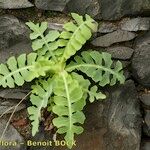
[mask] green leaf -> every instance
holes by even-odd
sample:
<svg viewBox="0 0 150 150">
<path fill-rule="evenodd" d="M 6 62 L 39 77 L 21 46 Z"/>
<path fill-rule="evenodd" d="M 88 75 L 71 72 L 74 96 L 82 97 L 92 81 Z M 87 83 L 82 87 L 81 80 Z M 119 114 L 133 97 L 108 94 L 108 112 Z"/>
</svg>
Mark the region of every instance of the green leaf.
<svg viewBox="0 0 150 150">
<path fill-rule="evenodd" d="M 27 83 L 28 82 L 32 81 L 34 79 L 39 77 L 40 76 L 45 76 L 47 71 L 52 69 L 53 68 L 53 64 L 48 60 L 46 60 L 42 58 L 38 59 L 37 54 L 35 53 L 31 53 L 27 55 L 25 54 L 20 55 L 17 59 L 13 56 L 9 58 L 6 64 L 0 64 L 0 85 L 4 87 L 8 87 L 13 88 L 15 87 L 15 84 L 19 86 L 22 86 L 26 80 Z"/>
<path fill-rule="evenodd" d="M 44 41 L 40 39 L 38 39 L 32 42 L 32 49 L 35 51 L 42 48 L 44 44 Z"/>
<path fill-rule="evenodd" d="M 32 122 L 31 125 L 32 123 L 32 135 L 34 136 L 38 131 L 39 124 L 41 117 L 41 110 L 42 108 L 46 108 L 48 103 L 48 101 L 52 93 L 52 83 L 51 79 L 46 80 L 48 81 L 44 80 L 41 80 L 34 85 L 32 87 L 32 93 L 30 97 L 30 100 L 33 106 L 28 107 L 28 112 L 30 116 L 31 117 L 29 117 Z"/>
<path fill-rule="evenodd" d="M 101 93 L 102 92 L 97 92 L 98 89 L 97 86 L 95 86 L 91 87 L 91 88 L 88 92 L 89 96 L 89 100 L 91 103 L 94 102 L 95 98 L 97 100 L 102 99 L 106 99 L 106 95 Z"/>
<path fill-rule="evenodd" d="M 77 29 L 78 28 L 77 25 L 76 25 L 72 22 L 68 22 L 70 23 L 66 23 L 64 26 L 64 28 L 66 31 L 75 32 Z"/>
<path fill-rule="evenodd" d="M 28 25 L 31 30 L 33 31 L 30 35 L 30 39 L 32 40 L 36 39 L 42 35 L 43 35 L 47 28 L 47 22 L 42 22 L 40 27 L 39 23 L 37 24 L 32 23 L 34 22 L 27 22 L 26 25 Z"/>
<path fill-rule="evenodd" d="M 73 59 L 76 61 L 72 61 L 66 68 L 66 71 L 72 71 L 76 69 L 81 71 L 91 78 L 96 82 L 98 82 L 100 86 L 104 86 L 108 84 L 113 85 L 118 81 L 122 84 L 124 83 L 125 79 L 122 69 L 123 69 L 122 64 L 118 61 L 114 67 L 111 59 L 111 55 L 107 53 L 103 52 L 104 53 L 100 53 L 96 51 L 87 51 L 81 53 L 82 57 L 78 56 Z"/>
<path fill-rule="evenodd" d="M 46 34 L 45 39 L 47 43 L 52 42 L 54 42 L 60 35 L 58 31 L 52 30 L 50 31 L 49 31 L 47 35 Z"/>
<path fill-rule="evenodd" d="M 37 51 L 38 56 L 39 55 L 44 54 L 48 51 L 49 51 L 49 56 L 50 54 L 49 58 L 52 57 L 54 61 L 57 61 L 55 54 L 52 52 L 51 47 L 51 43 L 55 42 L 56 40 L 57 39 L 58 39 L 60 35 L 58 31 L 53 30 L 48 32 L 48 34 L 44 34 L 47 29 L 47 24 L 46 22 L 42 22 L 41 25 L 37 24 L 32 23 L 34 22 L 30 22 L 26 23 L 30 28 L 33 32 L 30 35 L 30 39 L 33 40 L 32 43 L 32 47 L 33 51 Z"/>
<path fill-rule="evenodd" d="M 49 71 L 53 71 L 55 69 L 54 62 L 50 60 L 45 59 L 47 58 L 41 57 L 35 62 L 34 67 L 32 70 L 32 73 L 36 75 L 35 76 L 39 77 L 40 76 L 45 76 L 48 70 Z"/>
<path fill-rule="evenodd" d="M 45 46 L 41 49 L 38 50 L 38 54 L 39 56 L 43 56 L 50 59 L 52 55 L 51 55 L 50 51 L 54 53 L 53 54 L 56 56 L 59 56 L 63 54 L 64 50 L 62 47 L 66 46 L 67 42 L 66 40 L 62 39 L 58 39 L 58 40 L 53 42 L 49 44 L 47 45 L 49 45 L 49 49 Z"/>
<path fill-rule="evenodd" d="M 60 38 L 65 39 L 71 39 L 69 38 L 73 35 L 69 32 L 64 31 L 60 34 Z"/>
<path fill-rule="evenodd" d="M 52 110 L 52 111 L 59 116 L 54 119 L 53 118 L 53 123 L 58 129 L 58 131 L 56 131 L 60 134 L 64 134 L 65 132 L 65 141 L 69 143 L 68 147 L 71 148 L 73 145 L 74 138 L 74 134 L 80 134 L 83 130 L 78 124 L 83 124 L 85 119 L 85 117 L 83 113 L 77 106 L 80 106 L 80 103 L 83 110 L 83 106 L 84 100 L 82 99 L 83 93 L 82 88 L 79 84 L 77 80 L 73 79 L 71 76 L 64 72 L 55 77 L 54 88 L 54 101 L 55 105 Z M 81 102 L 82 100 L 83 102 L 83 103 Z"/>
<path fill-rule="evenodd" d="M 90 82 L 88 79 L 84 79 L 82 75 L 77 74 L 76 72 L 73 72 L 71 73 L 72 77 L 73 78 L 79 82 L 80 86 L 82 86 L 83 89 L 88 90 L 89 87 L 91 83 Z"/>
<path fill-rule="evenodd" d="M 106 95 L 101 93 L 102 92 L 98 92 L 98 90 L 97 86 L 94 86 L 90 88 L 90 91 L 89 88 L 90 84 L 91 84 L 89 80 L 88 79 L 84 79 L 83 76 L 78 74 L 74 72 L 71 73 L 71 74 L 73 78 L 77 80 L 79 83 L 81 87 L 82 85 L 82 88 L 84 92 L 85 97 L 84 95 L 85 101 L 87 97 L 87 93 L 89 96 L 89 100 L 91 103 L 94 102 L 95 98 L 97 100 L 101 99 L 105 99 L 106 97 Z M 83 109 L 82 107 L 81 111 Z"/>
<path fill-rule="evenodd" d="M 79 14 L 72 13 L 72 17 L 75 19 L 76 23 L 70 22 L 64 25 L 64 27 L 65 31 L 62 32 L 60 37 L 66 40 L 67 38 L 68 42 L 67 45 L 66 45 L 64 53 L 61 60 L 64 61 L 66 60 L 76 53 L 77 51 L 81 49 L 81 47 L 85 44 L 87 40 L 89 40 L 92 35 L 92 31 L 93 32 L 97 31 L 97 23 L 90 17 L 86 15 L 86 19 L 84 20 L 83 21 L 83 17 L 78 15 Z"/>
<path fill-rule="evenodd" d="M 16 59 L 14 56 L 9 58 L 6 64 L 0 64 L 0 85 L 4 86 L 2 87 L 7 87 L 7 86 L 11 88 L 15 87 L 15 83 L 16 84 L 19 86 L 23 85 L 25 81 L 28 81 L 28 77 L 29 73 L 31 76 L 32 69 L 34 68 L 34 64 L 36 60 L 38 54 L 32 53 L 27 56 L 24 54 L 21 55 Z M 32 79 L 36 77 L 34 76 L 32 76 Z M 26 66 L 26 60 L 28 64 Z M 32 58 L 32 59 L 29 58 L 33 57 Z"/>
<path fill-rule="evenodd" d="M 84 22 L 83 17 L 84 16 L 81 16 L 75 13 L 71 13 L 72 17 L 77 23 L 79 25 L 80 25 Z M 88 20 L 88 19 L 87 18 L 87 20 Z"/>
</svg>

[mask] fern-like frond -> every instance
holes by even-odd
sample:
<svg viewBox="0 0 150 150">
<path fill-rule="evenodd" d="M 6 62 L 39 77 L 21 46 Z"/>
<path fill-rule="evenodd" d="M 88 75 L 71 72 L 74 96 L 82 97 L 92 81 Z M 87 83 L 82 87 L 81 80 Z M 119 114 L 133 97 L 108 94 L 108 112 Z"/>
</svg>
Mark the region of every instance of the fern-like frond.
<svg viewBox="0 0 150 150">
<path fill-rule="evenodd" d="M 88 41 L 92 35 L 92 32 L 97 31 L 97 24 L 90 16 L 86 15 L 84 21 L 83 17 L 78 15 L 78 14 L 73 13 L 71 14 L 76 23 L 70 22 L 65 24 L 64 27 L 65 32 L 64 30 L 59 37 L 68 41 L 64 51 L 64 53 L 62 57 L 62 61 L 64 61 L 71 57 L 73 55 L 79 50 L 80 50 L 82 46 L 86 43 L 87 39 Z"/>
<path fill-rule="evenodd" d="M 53 53 L 53 49 L 54 51 L 56 47 L 57 49 L 57 45 L 59 45 L 60 44 L 55 42 L 58 38 L 60 35 L 60 33 L 58 31 L 52 30 L 47 33 L 49 34 L 46 34 L 45 31 L 46 31 L 48 26 L 47 23 L 48 22 L 42 22 L 40 26 L 39 22 L 38 24 L 34 24 L 33 22 L 29 22 L 27 23 L 26 23 L 30 28 L 33 32 L 30 34 L 30 38 L 32 41 L 32 47 L 35 52 L 36 50 L 38 54 L 40 53 L 44 54 L 48 51 L 49 51 L 49 55 L 55 60 L 53 61 L 57 61 L 55 54 Z M 45 37 L 44 32 L 46 35 Z"/>
<path fill-rule="evenodd" d="M 117 61 L 115 65 L 114 65 L 112 61 L 111 56 L 110 54 L 103 52 L 104 53 L 100 53 L 96 51 L 85 51 L 87 52 L 82 52 L 82 57 L 78 56 L 77 56 L 73 59 L 76 61 L 72 61 L 66 68 L 66 71 L 72 71 L 76 69 L 81 71 L 85 73 L 88 76 L 92 78 L 95 82 L 99 82 L 100 87 L 101 86 L 104 86 L 108 84 L 113 85 L 118 81 L 122 84 L 124 83 L 125 79 L 122 69 L 123 69 L 122 65 L 120 61 Z"/>
<path fill-rule="evenodd" d="M 82 124 L 84 123 L 85 117 L 82 111 L 84 103 L 82 101 L 84 100 L 82 99 L 83 93 L 82 88 L 79 84 L 77 80 L 73 79 L 71 76 L 66 73 L 63 72 L 55 78 L 54 91 L 54 101 L 55 105 L 52 110 L 54 113 L 58 115 L 58 117 L 54 119 L 53 120 L 53 124 L 58 128 L 57 133 L 61 134 L 65 134 L 65 139 L 67 143 L 68 141 L 68 147 L 71 148 L 73 144 L 74 138 L 74 134 L 79 134 L 83 132 L 83 128 L 77 124 Z"/>
<path fill-rule="evenodd" d="M 48 103 L 48 101 L 52 93 L 52 82 L 50 78 L 46 81 L 47 80 L 41 80 L 34 85 L 32 87 L 32 93 L 30 97 L 30 100 L 33 106 L 28 107 L 28 112 L 30 116 L 31 117 L 29 117 L 32 122 L 31 125 L 32 123 L 32 134 L 33 136 L 38 132 L 39 124 L 41 117 L 41 110 L 42 108 L 46 108 Z"/>
<path fill-rule="evenodd" d="M 48 64 L 46 67 L 45 63 L 48 62 L 44 60 L 44 61 L 39 60 L 39 63 L 37 60 L 37 54 L 35 53 L 31 53 L 27 55 L 25 54 L 20 55 L 17 59 L 14 56 L 9 58 L 6 64 L 0 64 L 0 86 L 7 87 L 7 86 L 11 88 L 15 87 L 15 84 L 19 86 L 22 86 L 26 80 L 28 82 L 40 76 L 44 76 L 46 71 L 50 68 L 49 67 Z"/>
</svg>

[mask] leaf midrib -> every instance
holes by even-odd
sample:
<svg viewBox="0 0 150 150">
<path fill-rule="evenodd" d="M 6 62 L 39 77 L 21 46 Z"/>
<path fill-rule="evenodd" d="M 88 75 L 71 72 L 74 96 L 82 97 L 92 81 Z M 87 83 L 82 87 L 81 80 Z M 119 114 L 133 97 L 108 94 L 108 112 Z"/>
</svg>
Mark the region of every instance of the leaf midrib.
<svg viewBox="0 0 150 150">
<path fill-rule="evenodd" d="M 64 73 L 61 74 L 64 82 L 66 94 L 68 104 L 69 114 L 69 130 L 73 129 L 72 128 L 72 115 L 71 102 L 69 92 L 67 81 L 65 77 Z"/>
<path fill-rule="evenodd" d="M 1 81 L 1 82 L 6 80 L 8 77 L 12 76 L 17 73 L 23 71 L 21 70 L 25 70 L 35 67 L 32 65 L 28 66 L 25 67 L 21 68 L 20 68 L 14 71 L 13 71 L 7 75 L 5 76 L 4 74 L 4 76 Z"/>
<path fill-rule="evenodd" d="M 46 108 L 48 106 L 43 104 L 47 103 L 46 104 L 48 103 L 48 99 L 50 96 L 52 92 L 48 92 L 51 91 L 52 87 L 51 84 L 50 84 L 43 97 L 41 97 L 41 102 L 39 107 L 37 107 L 38 111 L 37 115 L 36 113 L 35 116 L 36 120 L 33 120 L 38 122 L 41 117 L 41 110 L 42 108 Z M 47 100 L 45 103 L 45 98 Z M 37 132 L 37 131 L 36 130 L 36 132 Z"/>
<path fill-rule="evenodd" d="M 36 32 L 37 30 L 37 32 L 40 36 L 44 42 L 50 53 L 55 62 L 57 62 L 57 60 L 55 56 L 52 51 L 51 51 L 49 46 L 46 40 L 45 39 L 45 38 L 41 32 L 35 28 L 33 27 L 35 30 Z"/>
<path fill-rule="evenodd" d="M 80 64 L 76 65 L 66 68 L 66 71 L 70 72 L 68 71 L 71 70 L 71 71 L 78 68 L 83 67 L 91 67 L 101 69 L 105 71 L 110 72 L 112 74 L 116 75 L 117 78 L 122 78 L 121 75 L 120 75 L 114 71 L 110 69 L 99 65 L 91 64 Z"/>
<path fill-rule="evenodd" d="M 73 33 L 68 42 L 65 48 L 65 50 L 61 60 L 62 63 L 64 59 L 64 55 L 66 50 L 68 46 L 71 42 L 73 38 L 82 26 L 88 23 L 89 20 L 85 20 L 87 21 L 83 21 L 83 23 L 77 27 L 77 28 Z"/>
</svg>

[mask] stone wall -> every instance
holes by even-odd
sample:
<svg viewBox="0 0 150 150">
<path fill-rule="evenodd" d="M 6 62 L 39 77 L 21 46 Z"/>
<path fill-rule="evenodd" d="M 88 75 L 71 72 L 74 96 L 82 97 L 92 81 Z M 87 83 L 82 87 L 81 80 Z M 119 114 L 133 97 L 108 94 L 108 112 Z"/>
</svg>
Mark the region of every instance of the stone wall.
<svg viewBox="0 0 150 150">
<path fill-rule="evenodd" d="M 77 138 L 77 145 L 73 150 L 148 150 L 150 146 L 150 0 L 29 0 L 0 0 L 0 63 L 5 62 L 9 57 L 13 55 L 17 56 L 22 53 L 28 53 L 32 51 L 29 35 L 30 31 L 25 24 L 26 21 L 31 20 L 36 22 L 47 21 L 50 29 L 55 29 L 62 30 L 62 24 L 70 20 L 69 13 L 72 12 L 76 12 L 82 15 L 86 13 L 95 18 L 99 24 L 98 32 L 93 37 L 86 46 L 97 50 L 98 51 L 106 51 L 111 54 L 114 60 L 119 60 L 123 63 L 126 80 L 125 85 L 117 85 L 110 88 L 106 87 L 107 99 L 104 101 L 91 104 L 85 109 L 87 119 L 85 125 L 85 132 Z M 45 125 L 41 125 L 40 132 L 35 137 L 31 137 L 31 129 L 26 110 L 27 105 L 30 105 L 26 99 L 17 109 L 17 112 L 12 119 L 11 124 L 8 129 L 3 138 L 5 140 L 12 141 L 16 140 L 22 143 L 26 143 L 27 138 L 38 141 L 52 139 L 53 132 L 44 131 Z M 12 89 L 0 89 L 0 115 L 9 108 L 14 106 L 27 94 L 30 89 L 28 84 L 20 88 Z M 27 147 L 26 144 L 18 144 L 17 147 L 13 147 L 13 150 L 32 150 L 36 149 L 40 150 L 61 149 L 67 149 L 62 147 Z M 14 109 L 10 109 L 4 118 L 0 118 L 0 136 L 6 125 L 9 115 Z M 0 150 L 5 150 L 7 147 L 0 146 Z M 48 115 L 46 120 L 50 121 L 50 117 Z"/>
</svg>

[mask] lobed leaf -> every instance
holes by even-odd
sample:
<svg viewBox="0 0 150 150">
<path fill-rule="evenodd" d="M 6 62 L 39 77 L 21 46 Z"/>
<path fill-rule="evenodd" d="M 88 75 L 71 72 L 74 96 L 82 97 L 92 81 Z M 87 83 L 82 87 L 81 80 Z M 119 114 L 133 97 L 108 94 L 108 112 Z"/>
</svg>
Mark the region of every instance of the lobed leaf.
<svg viewBox="0 0 150 150">
<path fill-rule="evenodd" d="M 65 140 L 69 143 L 68 147 L 71 148 L 73 144 L 74 138 L 74 134 L 81 134 L 79 133 L 83 132 L 83 128 L 79 126 L 79 124 L 83 124 L 85 119 L 85 117 L 82 111 L 81 111 L 83 108 L 85 104 L 85 102 L 83 99 L 83 93 L 82 88 L 79 84 L 77 80 L 73 79 L 71 76 L 64 72 L 60 74 L 62 75 L 58 75 L 55 77 L 54 92 L 54 101 L 55 105 L 53 107 L 52 111 L 59 116 L 54 119 L 53 120 L 53 124 L 58 128 L 57 132 L 60 134 L 65 134 Z"/>
<path fill-rule="evenodd" d="M 87 93 L 89 96 L 89 100 L 91 103 L 94 102 L 95 98 L 97 100 L 101 99 L 105 99 L 106 97 L 106 95 L 101 93 L 101 92 L 98 91 L 98 87 L 96 85 L 90 88 L 89 86 L 91 85 L 90 81 L 88 79 L 84 79 L 83 76 L 78 74 L 74 72 L 71 73 L 71 74 L 74 79 L 76 79 L 79 83 L 81 87 L 82 85 L 82 88 L 84 92 L 83 98 L 86 100 L 87 98 Z"/>
<path fill-rule="evenodd" d="M 30 100 L 33 106 L 28 107 L 28 112 L 30 116 L 31 117 L 29 117 L 32 122 L 31 125 L 32 123 L 32 135 L 34 136 L 38 131 L 39 124 L 41 117 L 41 110 L 42 108 L 46 108 L 48 103 L 48 101 L 52 93 L 52 82 L 50 78 L 46 81 L 47 80 L 40 80 L 38 83 L 37 81 L 35 86 L 34 84 L 32 87 L 32 93 L 30 97 Z"/>
<path fill-rule="evenodd" d="M 65 31 L 62 32 L 60 36 L 60 38 L 64 39 L 68 41 L 64 51 L 64 53 L 62 57 L 62 61 L 66 60 L 76 53 L 77 51 L 81 49 L 84 44 L 85 44 L 87 40 L 89 40 L 92 35 L 92 32 L 95 32 L 97 29 L 97 23 L 89 16 L 87 14 L 84 21 L 83 17 L 78 15 L 78 14 L 73 13 L 71 14 L 73 18 L 76 22 L 77 23 L 70 22 L 65 24 L 64 27 Z"/>
<path fill-rule="evenodd" d="M 53 50 L 55 43 L 56 45 L 56 41 L 60 35 L 58 31 L 52 30 L 47 33 L 47 34 L 45 33 L 47 29 L 48 25 L 47 26 L 47 22 L 42 22 L 41 25 L 37 24 L 34 24 L 33 22 L 30 22 L 26 23 L 33 32 L 30 34 L 30 38 L 32 41 L 32 47 L 33 51 L 37 51 L 37 53 L 38 55 L 43 54 L 42 56 L 45 55 L 46 52 L 49 51 L 49 57 L 52 57 L 56 62 L 56 58 L 55 55 L 52 51 L 52 48 Z M 52 43 L 52 47 L 51 45 Z"/>
<path fill-rule="evenodd" d="M 15 87 L 15 84 L 19 86 L 22 86 L 26 80 L 26 82 L 28 82 L 32 81 L 34 79 L 39 77 L 40 76 L 45 76 L 47 71 L 51 69 L 50 63 L 48 60 L 38 59 L 37 54 L 35 53 L 31 53 L 27 55 L 25 54 L 20 55 L 17 59 L 13 56 L 9 58 L 6 64 L 0 64 L 0 85 L 4 87 L 8 87 L 13 88 Z"/>
<path fill-rule="evenodd" d="M 39 23 L 35 24 L 34 23 L 30 21 L 31 22 L 27 22 L 26 25 L 28 25 L 31 30 L 33 31 L 30 35 L 30 39 L 33 40 L 34 40 L 41 36 L 42 35 L 43 35 L 47 28 L 47 22 L 42 22 L 41 25 Z"/>
<path fill-rule="evenodd" d="M 66 71 L 72 71 L 76 69 L 81 71 L 87 75 L 87 76 L 91 77 L 94 81 L 99 83 L 100 86 L 104 86 L 108 84 L 113 85 L 118 81 L 122 84 L 124 83 L 125 79 L 122 69 L 123 69 L 122 65 L 120 61 L 117 62 L 115 66 L 113 66 L 113 63 L 111 59 L 111 55 L 107 53 L 103 52 L 104 53 L 100 53 L 96 51 L 90 51 L 88 52 L 86 51 L 81 53 L 82 56 L 76 56 L 72 62 L 66 67 Z"/>
<path fill-rule="evenodd" d="M 106 95 L 100 92 L 98 92 L 98 90 L 97 86 L 93 86 L 92 88 L 91 86 L 91 89 L 87 91 L 89 95 L 89 100 L 91 103 L 94 102 L 95 98 L 97 100 L 102 99 L 106 99 Z"/>
</svg>

